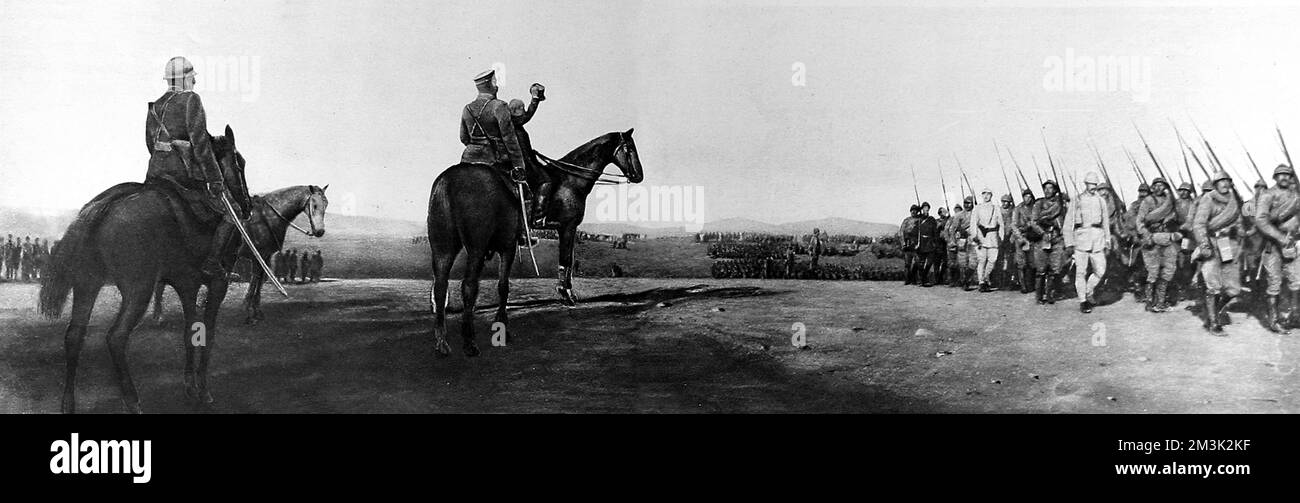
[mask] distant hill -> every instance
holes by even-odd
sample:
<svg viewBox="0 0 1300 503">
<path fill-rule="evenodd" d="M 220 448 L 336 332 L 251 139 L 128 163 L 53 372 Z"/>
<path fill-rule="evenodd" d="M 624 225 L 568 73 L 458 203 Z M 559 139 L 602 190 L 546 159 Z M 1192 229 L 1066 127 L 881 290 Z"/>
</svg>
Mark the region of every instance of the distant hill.
<svg viewBox="0 0 1300 503">
<path fill-rule="evenodd" d="M 781 224 L 780 227 L 788 234 L 811 234 L 812 229 L 816 228 L 832 235 L 843 234 L 859 236 L 883 236 L 897 233 L 899 229 L 897 225 L 866 222 L 836 217 L 804 221 Z"/>
<path fill-rule="evenodd" d="M 776 225 L 749 219 L 741 218 L 729 218 L 703 224 L 703 232 L 749 232 L 775 234 L 788 234 L 790 233 L 781 227 Z"/>
</svg>

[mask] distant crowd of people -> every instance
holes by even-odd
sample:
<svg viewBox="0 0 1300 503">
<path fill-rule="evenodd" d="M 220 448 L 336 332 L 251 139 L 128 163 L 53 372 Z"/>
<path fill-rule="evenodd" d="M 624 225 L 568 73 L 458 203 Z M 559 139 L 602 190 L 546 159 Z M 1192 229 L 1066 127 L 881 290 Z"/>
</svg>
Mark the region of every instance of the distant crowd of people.
<svg viewBox="0 0 1300 503">
<path fill-rule="evenodd" d="M 284 283 L 304 283 L 320 281 L 324 264 L 324 260 L 320 250 L 313 252 L 291 249 L 286 251 L 278 252 L 272 256 L 270 266 L 279 280 Z"/>
<path fill-rule="evenodd" d="M 7 238 L 0 246 L 0 264 L 3 270 L 3 280 L 8 281 L 14 281 L 31 282 L 38 281 L 44 274 L 52 245 L 48 239 L 26 237 L 16 239 L 10 233 Z"/>
</svg>

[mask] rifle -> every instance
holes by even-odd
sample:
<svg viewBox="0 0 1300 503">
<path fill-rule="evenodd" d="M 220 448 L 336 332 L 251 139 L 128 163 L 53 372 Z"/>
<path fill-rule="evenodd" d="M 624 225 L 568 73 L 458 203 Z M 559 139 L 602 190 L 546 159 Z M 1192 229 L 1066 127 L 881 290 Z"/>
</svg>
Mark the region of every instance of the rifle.
<svg viewBox="0 0 1300 503">
<path fill-rule="evenodd" d="M 1158 172 L 1168 183 L 1172 183 L 1172 179 L 1164 172 L 1153 152 L 1138 128 L 1134 121 L 1133 125 L 1143 143 L 1145 148 L 1156 167 Z"/>
<path fill-rule="evenodd" d="M 958 164 L 960 173 L 962 178 L 965 182 L 972 198 L 975 198 L 977 195 L 964 171 L 964 168 L 961 164 L 959 158 L 958 159 L 954 152 L 954 158 Z"/>
<path fill-rule="evenodd" d="M 1217 166 L 1220 171 L 1225 169 L 1223 165 L 1212 148 L 1195 122 L 1192 120 L 1193 125 L 1201 139 L 1207 149 L 1208 155 L 1213 162 Z"/>
<path fill-rule="evenodd" d="M 1000 151 L 997 147 L 996 140 L 993 141 L 994 144 L 995 152 L 998 158 L 1001 172 L 1003 176 L 1004 180 L 1008 193 L 1014 200 L 1015 192 L 1013 192 L 1006 174 L 1005 170 L 1005 166 L 1002 159 L 1000 155 Z"/>
<path fill-rule="evenodd" d="M 1212 176 L 1196 154 L 1184 140 L 1175 125 L 1174 127 L 1177 137 L 1181 146 L 1186 152 L 1190 152 L 1193 160 L 1198 163 L 1198 165 L 1204 174 L 1208 177 Z M 1187 155 L 1184 152 L 1184 157 Z"/>
<path fill-rule="evenodd" d="M 1260 181 L 1264 181 L 1267 183 L 1264 178 L 1253 158 L 1249 153 L 1240 137 L 1238 136 L 1239 143 L 1241 143 L 1242 148 L 1249 160 Z M 1252 193 L 1253 196 L 1253 190 Z"/>
<path fill-rule="evenodd" d="M 1095 144 L 1089 141 L 1089 144 L 1092 148 L 1096 157 L 1099 166 L 1108 183 L 1112 188 L 1114 190 L 1118 192 L 1121 200 L 1126 200 L 1121 187 L 1115 184 L 1112 180 L 1110 176 L 1098 149 Z"/>
<path fill-rule="evenodd" d="M 1036 173 L 1038 177 L 1040 184 L 1040 188 L 1044 184 L 1044 180 L 1042 178 L 1041 168 L 1039 166 L 1036 161 L 1036 157 L 1031 153 L 1031 159 L 1035 165 Z"/>
<path fill-rule="evenodd" d="M 1004 147 L 1008 153 L 1008 154 L 1016 168 L 1020 179 L 1027 189 L 1031 186 L 1027 180 L 1024 176 L 1020 166 L 1019 166 L 1018 162 L 1014 157 L 1008 147 Z"/>
<path fill-rule="evenodd" d="M 916 198 L 916 202 L 918 206 L 922 203 L 919 198 L 919 191 L 917 190 L 917 186 L 915 174 L 914 166 L 911 166 L 911 170 L 913 181 L 914 194 Z"/>
<path fill-rule="evenodd" d="M 1040 133 L 1047 155 L 1048 160 L 1051 167 L 1054 178 L 1059 184 L 1062 180 L 1057 170 L 1045 137 L 1045 134 L 1041 128 Z"/>
<path fill-rule="evenodd" d="M 1295 167 L 1289 155 L 1289 152 L 1286 146 L 1285 141 L 1280 130 L 1280 127 L 1275 124 L 1275 128 L 1277 132 L 1284 154 L 1287 160 L 1287 164 L 1293 168 Z"/>
<path fill-rule="evenodd" d="M 941 186 L 943 193 L 945 209 L 946 207 L 950 212 L 951 210 L 949 207 L 950 203 L 947 197 L 946 190 L 946 184 L 943 177 L 941 163 L 939 163 L 939 172 L 941 180 Z"/>
<path fill-rule="evenodd" d="M 1134 158 L 1126 147 L 1124 147 L 1124 151 L 1127 157 L 1130 162 L 1133 169 L 1142 184 L 1149 184 L 1147 178 L 1144 176 Z"/>
</svg>

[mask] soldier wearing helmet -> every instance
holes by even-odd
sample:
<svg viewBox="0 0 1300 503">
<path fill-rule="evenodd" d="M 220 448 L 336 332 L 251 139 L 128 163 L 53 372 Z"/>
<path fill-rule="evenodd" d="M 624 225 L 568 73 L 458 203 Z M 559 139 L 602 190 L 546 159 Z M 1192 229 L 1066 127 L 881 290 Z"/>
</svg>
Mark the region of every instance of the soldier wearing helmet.
<svg viewBox="0 0 1300 503">
<path fill-rule="evenodd" d="M 208 255 L 202 266 L 202 271 L 211 276 L 225 276 L 222 258 L 229 255 L 235 229 L 233 219 L 241 216 L 245 210 L 241 203 L 247 199 L 246 194 L 232 194 L 212 148 L 212 138 L 207 130 L 204 106 L 198 94 L 193 91 L 196 80 L 196 73 L 192 64 L 185 57 L 174 57 L 166 63 L 164 78 L 168 84 L 168 90 L 154 102 L 149 103 L 146 121 L 146 147 L 150 154 L 145 183 L 151 185 L 173 186 L 177 184 L 196 193 L 207 192 L 207 206 L 223 217 L 213 236 Z M 231 215 L 221 200 L 222 193 L 235 196 L 227 198 L 240 215 Z M 242 182 L 230 181 L 237 187 L 242 188 Z"/>
<path fill-rule="evenodd" d="M 1263 237 L 1259 234 L 1255 225 L 1255 209 L 1260 196 L 1268 189 L 1268 184 L 1264 179 L 1260 179 L 1254 185 L 1252 199 L 1242 204 L 1242 212 L 1241 234 L 1242 238 L 1241 264 L 1245 278 L 1243 280 L 1249 287 L 1252 300 L 1262 300 L 1263 286 L 1259 284 L 1261 277 L 1260 261 L 1263 249 Z"/>
<path fill-rule="evenodd" d="M 1192 226 L 1198 248 L 1199 268 L 1205 284 L 1204 312 L 1205 316 L 1204 325 L 1212 334 L 1222 335 L 1223 325 L 1230 322 L 1226 309 L 1227 305 L 1241 292 L 1241 270 L 1238 258 L 1239 248 L 1239 228 L 1241 220 L 1241 204 L 1233 190 L 1232 181 L 1227 173 L 1221 170 L 1212 175 L 1209 181 L 1214 189 L 1197 201 Z"/>
<path fill-rule="evenodd" d="M 1255 224 L 1258 231 L 1263 237 L 1262 267 L 1268 279 L 1266 294 L 1267 312 L 1266 327 L 1275 332 L 1283 332 L 1284 328 L 1278 322 L 1277 300 L 1284 278 L 1291 290 L 1293 302 L 1300 301 L 1300 261 L 1295 261 L 1297 229 L 1300 225 L 1300 197 L 1295 190 L 1296 179 L 1294 170 L 1286 164 L 1281 164 L 1272 172 L 1276 185 L 1259 195 L 1255 210 Z M 1300 327 L 1300 309 L 1293 309 L 1285 328 Z"/>
<path fill-rule="evenodd" d="M 947 279 L 948 257 L 948 247 L 950 214 L 947 206 L 941 206 L 938 211 L 938 217 L 936 221 L 937 234 L 936 236 L 933 256 L 934 260 L 933 271 L 934 277 L 933 282 L 936 284 L 945 284 Z"/>
<path fill-rule="evenodd" d="M 1074 283 L 1080 302 L 1080 310 L 1084 313 L 1091 313 L 1096 304 L 1095 290 L 1106 272 L 1106 253 L 1111 243 L 1110 228 L 1110 213 L 1108 205 L 1098 189 L 1100 179 L 1096 172 L 1089 172 L 1084 177 L 1085 191 L 1079 194 L 1069 206 L 1065 220 L 1068 229 L 1064 232 L 1064 243 L 1067 255 L 1073 255 L 1076 270 Z M 1092 269 L 1093 275 L 1087 275 L 1090 264 Z"/>
<path fill-rule="evenodd" d="M 1190 258 L 1195 245 L 1191 226 L 1191 222 L 1195 209 L 1195 187 L 1190 183 L 1184 182 L 1179 185 L 1175 202 L 1175 209 L 1180 237 L 1177 244 L 1175 275 L 1169 287 L 1166 303 L 1171 306 L 1175 305 L 1184 298 L 1189 298 L 1185 291 L 1191 288 L 1190 283 L 1194 280 L 1195 270 Z"/>
<path fill-rule="evenodd" d="M 1064 243 L 1062 235 L 1065 218 L 1066 208 L 1055 180 L 1048 180 L 1043 183 L 1044 197 L 1035 201 L 1027 228 L 1030 233 L 1040 237 L 1034 248 L 1034 260 L 1037 273 L 1035 289 L 1037 293 L 1037 303 L 1042 304 L 1054 304 L 1057 293 L 1057 286 L 1063 270 L 1064 260 Z"/>
<path fill-rule="evenodd" d="M 1169 185 L 1164 179 L 1158 177 L 1151 182 L 1151 194 L 1142 201 L 1136 216 L 1137 230 L 1142 246 L 1143 261 L 1147 270 L 1149 282 L 1144 286 L 1147 303 L 1147 311 L 1157 313 L 1167 312 L 1169 307 L 1166 303 L 1169 286 L 1173 278 L 1177 259 L 1177 244 L 1181 240 L 1174 197 L 1169 193 Z"/>
<path fill-rule="evenodd" d="M 1022 202 L 1013 209 L 1012 224 L 1008 228 L 1011 234 L 1013 261 L 1018 267 L 1017 275 L 1020 283 L 1021 293 L 1029 293 L 1034 287 L 1033 253 L 1032 247 L 1038 240 L 1032 240 L 1026 232 L 1035 198 L 1033 191 L 1026 187 L 1022 192 Z"/>
<path fill-rule="evenodd" d="M 905 276 L 903 285 L 917 284 L 917 282 L 914 276 L 917 258 L 916 249 L 917 245 L 916 238 L 916 225 L 920 218 L 920 205 L 912 204 L 909 209 L 909 215 L 900 223 L 899 239 L 902 246 Z"/>
<path fill-rule="evenodd" d="M 975 205 L 974 196 L 965 196 L 962 207 L 964 211 L 955 214 L 954 220 L 957 249 L 957 266 L 960 270 L 960 286 L 965 290 L 969 291 L 975 276 L 975 269 L 971 227 L 972 215 Z"/>
<path fill-rule="evenodd" d="M 944 233 L 944 239 L 947 247 L 946 274 L 947 285 L 952 287 L 961 286 L 963 266 L 961 261 L 959 241 L 962 229 L 966 227 L 961 223 L 965 213 L 962 205 L 955 205 L 952 209 L 952 213 L 945 226 Z"/>
</svg>

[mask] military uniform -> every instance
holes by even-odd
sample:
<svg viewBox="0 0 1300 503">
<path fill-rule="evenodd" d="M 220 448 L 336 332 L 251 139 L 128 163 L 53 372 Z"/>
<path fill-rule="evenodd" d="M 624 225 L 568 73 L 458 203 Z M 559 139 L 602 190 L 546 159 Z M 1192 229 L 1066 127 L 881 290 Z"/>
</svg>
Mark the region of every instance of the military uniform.
<svg viewBox="0 0 1300 503">
<path fill-rule="evenodd" d="M 1268 279 L 1267 294 L 1268 319 L 1266 323 L 1269 329 L 1278 332 L 1282 331 L 1277 322 L 1277 300 L 1284 277 L 1292 294 L 1293 306 L 1300 297 L 1300 261 L 1295 260 L 1295 240 L 1300 223 L 1300 197 L 1293 186 L 1284 188 L 1279 185 L 1256 195 L 1258 200 L 1255 210 L 1255 223 L 1257 230 L 1265 237 L 1261 259 L 1262 267 Z M 1294 177 L 1294 172 L 1290 167 L 1283 165 L 1274 170 L 1275 181 L 1284 176 Z M 1293 309 L 1288 325 L 1296 325 L 1297 309 Z"/>
<path fill-rule="evenodd" d="M 1227 304 L 1241 292 L 1241 262 L 1238 257 L 1240 251 L 1239 236 L 1241 217 L 1241 207 L 1235 193 L 1220 194 L 1217 190 L 1199 197 L 1192 220 L 1192 227 L 1197 245 L 1201 275 L 1205 284 L 1205 326 L 1213 333 L 1220 333 L 1225 320 Z M 1212 183 L 1221 180 L 1232 181 L 1225 172 L 1220 171 L 1210 178 Z"/>
<path fill-rule="evenodd" d="M 913 205 L 909 208 L 910 216 L 905 218 L 900 224 L 899 238 L 902 248 L 905 276 L 904 285 L 907 285 L 916 283 L 914 276 L 917 261 L 916 242 L 916 225 L 919 218 L 919 206 Z"/>
<path fill-rule="evenodd" d="M 1093 186 L 1092 190 L 1081 192 L 1069 206 L 1065 221 L 1068 227 L 1064 235 L 1064 244 L 1067 249 L 1073 249 L 1073 257 L 1076 269 L 1074 284 L 1083 312 L 1090 312 L 1096 304 L 1094 293 L 1095 289 L 1105 275 L 1107 267 L 1106 252 L 1110 244 L 1110 210 L 1104 198 L 1094 186 L 1100 183 L 1096 173 L 1088 173 L 1085 177 L 1085 185 Z M 1087 273 L 1090 265 L 1093 271 L 1091 277 Z"/>
<path fill-rule="evenodd" d="M 504 169 L 515 169 L 522 173 L 524 166 L 523 153 L 512 116 L 506 103 L 496 97 L 495 74 L 491 71 L 487 71 L 474 78 L 479 90 L 478 96 L 463 108 L 460 123 L 460 142 L 466 146 L 462 154 L 461 162 L 483 164 Z"/>
<path fill-rule="evenodd" d="M 1240 260 L 1245 282 L 1249 285 L 1252 297 L 1257 297 L 1263 292 L 1260 283 L 1262 269 L 1260 268 L 1262 252 L 1264 247 L 1264 238 L 1258 231 L 1255 225 L 1255 211 L 1260 195 L 1268 189 L 1267 183 L 1261 179 L 1254 185 L 1254 197 L 1242 205 L 1241 239 L 1242 247 Z"/>
<path fill-rule="evenodd" d="M 948 248 L 947 241 L 949 237 L 949 228 L 950 218 L 946 207 L 942 207 L 939 212 L 939 216 L 936 220 L 936 228 L 937 234 L 935 240 L 935 249 L 932 255 L 934 259 L 934 263 L 932 268 L 934 273 L 934 283 L 939 284 L 945 284 L 947 279 L 947 275 L 949 265 L 948 258 Z"/>
<path fill-rule="evenodd" d="M 1014 263 L 1018 266 L 1018 275 L 1022 293 L 1028 293 L 1033 289 L 1034 277 L 1032 261 L 1033 256 L 1031 243 L 1026 234 L 1032 211 L 1032 206 L 1035 200 L 1032 191 L 1027 189 L 1022 192 L 1022 203 L 1016 206 L 1012 212 L 1012 223 L 1009 227 L 1011 234 L 1011 240 Z"/>
<path fill-rule="evenodd" d="M 974 245 L 971 239 L 972 234 L 970 228 L 971 216 L 974 206 L 974 200 L 972 196 L 967 196 L 964 202 L 965 210 L 954 216 L 955 233 L 957 249 L 956 258 L 957 266 L 960 270 L 960 285 L 966 290 L 971 290 L 970 286 L 975 276 L 975 258 Z"/>
<path fill-rule="evenodd" d="M 971 217 L 970 230 L 975 242 L 976 268 L 980 292 L 990 292 L 990 278 L 997 261 L 1002 232 L 1002 219 L 999 208 L 989 200 L 976 206 Z M 987 188 L 981 193 L 992 195 Z"/>
<path fill-rule="evenodd" d="M 1030 219 L 1029 230 L 1040 237 L 1034 247 L 1035 268 L 1038 272 L 1036 280 L 1037 301 L 1041 304 L 1054 304 L 1057 292 L 1057 284 L 1062 274 L 1065 259 L 1062 232 L 1066 210 L 1065 204 L 1054 181 L 1049 180 L 1043 183 L 1045 197 L 1035 201 Z M 1046 188 L 1052 186 L 1052 195 L 1048 196 Z"/>
<path fill-rule="evenodd" d="M 961 273 L 964 268 L 959 259 L 959 234 L 958 229 L 963 228 L 960 223 L 960 218 L 964 212 L 960 206 L 955 206 L 951 215 L 945 223 L 944 236 L 945 245 L 947 249 L 946 253 L 947 257 L 946 263 L 947 267 L 947 284 L 952 287 L 959 286 L 961 282 Z"/>
<path fill-rule="evenodd" d="M 925 203 L 921 214 L 917 219 L 916 226 L 916 243 L 917 263 L 914 267 L 918 270 L 917 279 L 924 288 L 933 286 L 931 279 L 931 270 L 936 262 L 935 257 L 940 249 L 937 246 L 938 222 L 927 213 L 929 206 Z"/>
<path fill-rule="evenodd" d="M 1156 178 L 1152 183 L 1152 192 L 1140 205 L 1136 216 L 1137 230 L 1142 242 L 1142 253 L 1149 280 L 1156 280 L 1146 285 L 1148 302 L 1147 310 L 1151 312 L 1165 312 L 1169 308 L 1165 303 L 1169 285 L 1174 276 L 1178 250 L 1178 244 L 1182 237 L 1178 230 L 1178 223 L 1174 197 L 1166 191 L 1162 195 L 1156 185 L 1163 185 L 1167 191 L 1168 186 L 1162 178 Z"/>
<path fill-rule="evenodd" d="M 1137 302 L 1146 302 L 1146 290 L 1145 285 L 1148 280 L 1145 266 L 1141 252 L 1141 237 L 1138 232 L 1137 213 L 1142 203 L 1149 195 L 1150 190 L 1148 185 L 1144 183 L 1138 186 L 1139 198 L 1130 204 L 1123 223 L 1128 242 L 1126 251 L 1130 273 L 1129 283 Z"/>
</svg>

